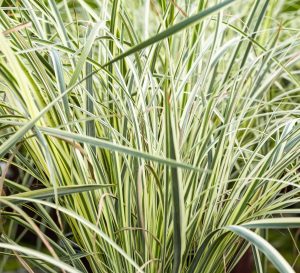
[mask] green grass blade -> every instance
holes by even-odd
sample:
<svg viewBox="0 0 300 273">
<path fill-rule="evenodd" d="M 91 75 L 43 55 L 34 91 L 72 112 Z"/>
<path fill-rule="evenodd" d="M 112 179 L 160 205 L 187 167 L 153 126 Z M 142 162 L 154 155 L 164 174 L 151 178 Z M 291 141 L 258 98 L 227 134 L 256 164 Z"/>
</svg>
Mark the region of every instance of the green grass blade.
<svg viewBox="0 0 300 273">
<path fill-rule="evenodd" d="M 79 60 L 78 59 L 77 64 L 73 73 L 72 77 L 69 82 L 68 85 L 69 88 L 75 84 L 78 80 L 86 61 L 90 52 L 94 42 L 98 34 L 99 29 L 103 26 L 103 22 L 99 21 L 101 22 L 97 22 L 95 25 L 91 30 L 87 40 L 84 47 L 81 52 Z"/>
<path fill-rule="evenodd" d="M 227 229 L 231 231 L 253 244 L 259 250 L 264 253 L 270 262 L 276 267 L 279 272 L 284 273 L 296 273 L 293 269 L 287 262 L 273 246 L 261 237 L 255 233 L 251 231 L 246 228 L 239 226 L 230 226 L 225 229 Z"/>
<path fill-rule="evenodd" d="M 254 228 L 273 229 L 280 229 L 295 228 L 299 228 L 300 226 L 300 218 L 298 217 L 282 217 L 280 218 L 274 218 L 257 220 L 246 223 L 243 223 L 242 226 L 248 228 Z"/>
<path fill-rule="evenodd" d="M 256 272 L 259 273 L 263 273 L 263 269 L 261 260 L 259 252 L 257 248 L 258 247 L 252 246 L 252 251 L 255 264 Z"/>
<path fill-rule="evenodd" d="M 94 191 L 99 189 L 108 188 L 114 186 L 113 184 L 107 184 L 103 185 L 95 184 L 89 184 L 85 185 L 78 185 L 62 186 L 57 188 L 57 197 L 69 195 L 76 193 L 81 193 L 90 191 Z M 18 199 L 16 198 L 28 198 L 41 199 L 54 198 L 54 189 L 52 188 L 44 188 L 46 189 L 41 189 L 30 191 L 28 191 L 16 194 L 10 195 L 6 197 L 1 197 L 2 199 L 9 198 L 10 202 L 13 203 L 18 203 Z"/>
<path fill-rule="evenodd" d="M 0 248 L 7 249 L 5 250 L 10 250 L 22 253 L 23 254 L 34 257 L 34 258 L 39 259 L 52 265 L 52 266 L 56 266 L 59 269 L 65 270 L 66 272 L 73 273 L 80 273 L 80 271 L 63 262 L 52 257 L 48 255 L 44 254 L 39 251 L 34 250 L 31 248 L 25 247 L 18 245 L 9 244 L 0 242 Z"/>
<path fill-rule="evenodd" d="M 63 139 L 71 140 L 88 144 L 102 148 L 123 153 L 140 158 L 147 160 L 154 161 L 158 163 L 173 167 L 178 167 L 195 171 L 204 171 L 198 168 L 172 159 L 164 158 L 159 156 L 153 155 L 143 152 L 121 145 L 107 141 L 78 134 L 68 132 L 61 130 L 56 129 L 43 127 L 44 128 L 39 128 L 40 130 L 48 135 Z"/>
</svg>

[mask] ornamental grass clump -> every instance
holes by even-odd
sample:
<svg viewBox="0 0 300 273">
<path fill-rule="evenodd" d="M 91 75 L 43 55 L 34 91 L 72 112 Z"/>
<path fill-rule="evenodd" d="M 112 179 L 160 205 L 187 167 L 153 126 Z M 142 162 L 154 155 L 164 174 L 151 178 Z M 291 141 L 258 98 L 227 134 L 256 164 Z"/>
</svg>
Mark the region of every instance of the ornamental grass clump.
<svg viewBox="0 0 300 273">
<path fill-rule="evenodd" d="M 299 75 L 300 23 L 297 10 L 298 1 L 263 0 L 137 1 L 105 0 L 100 1 L 32 0 L 1 0 L 0 5 L 0 152 L 2 167 L 0 182 L 0 272 L 6 272 L 13 264 L 30 272 L 131 272 L 189 273 L 198 272 L 231 272 L 249 248 L 254 258 L 256 272 L 269 272 L 273 267 L 280 272 L 296 272 L 299 261 L 299 239 L 295 237 L 290 248 L 298 251 L 292 262 L 288 262 L 269 242 L 269 230 L 287 229 L 293 237 L 293 230 L 300 227 L 300 152 L 300 80 Z M 17 177 L 11 180 L 6 174 L 11 167 L 19 171 Z"/>
</svg>

